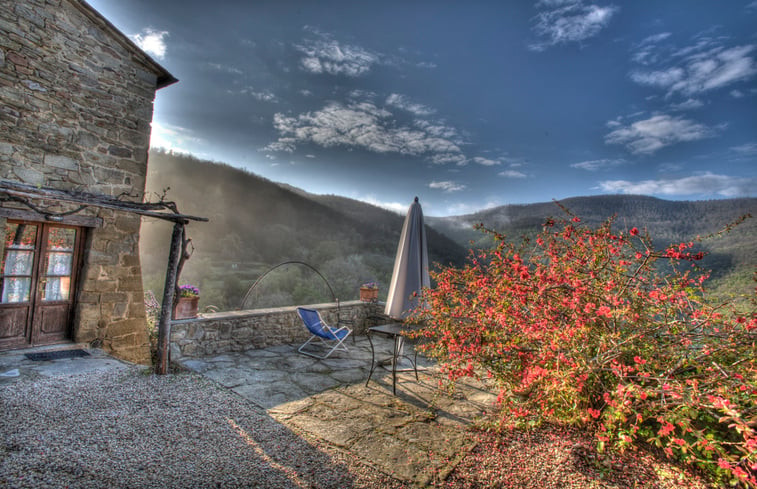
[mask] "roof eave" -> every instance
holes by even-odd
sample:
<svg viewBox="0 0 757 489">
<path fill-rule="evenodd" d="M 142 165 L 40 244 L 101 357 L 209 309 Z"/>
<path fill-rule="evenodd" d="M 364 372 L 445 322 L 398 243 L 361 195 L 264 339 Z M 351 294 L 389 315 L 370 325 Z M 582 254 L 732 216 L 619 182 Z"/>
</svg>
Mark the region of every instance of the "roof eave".
<svg viewBox="0 0 757 489">
<path fill-rule="evenodd" d="M 179 81 L 161 65 L 139 47 L 127 36 L 116 27 L 106 18 L 84 0 L 72 0 L 72 3 L 85 15 L 90 19 L 112 35 L 113 38 L 133 54 L 135 55 L 137 59 L 157 75 L 156 90 L 166 87 Z"/>
</svg>

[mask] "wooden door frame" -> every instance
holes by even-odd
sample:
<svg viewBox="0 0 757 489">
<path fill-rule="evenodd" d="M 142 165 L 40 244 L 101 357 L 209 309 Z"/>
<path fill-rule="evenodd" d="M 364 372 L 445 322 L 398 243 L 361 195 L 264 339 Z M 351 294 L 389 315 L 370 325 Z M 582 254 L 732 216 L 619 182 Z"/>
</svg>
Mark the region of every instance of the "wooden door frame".
<svg viewBox="0 0 757 489">
<path fill-rule="evenodd" d="M 30 287 L 30 298 L 28 306 L 27 328 L 23 343 L 12 343 L 7 348 L 30 347 L 40 345 L 59 343 L 73 340 L 73 319 L 78 300 L 80 287 L 79 280 L 83 264 L 83 257 L 86 238 L 86 227 L 65 223 L 38 221 L 23 219 L 8 218 L 5 223 L 34 225 L 38 228 L 35 245 Z M 46 240 L 49 234 L 49 230 L 56 227 L 74 229 L 76 234 L 72 252 L 72 259 L 68 302 L 69 308 L 66 318 L 65 331 L 62 338 L 57 338 L 51 341 L 40 341 L 40 331 L 41 309 L 44 305 L 39 286 L 42 270 L 44 255 L 48 250 Z"/>
<path fill-rule="evenodd" d="M 40 245 L 40 258 L 36 272 L 37 284 L 35 302 L 31 318 L 32 322 L 30 334 L 30 344 L 34 346 L 69 341 L 73 338 L 73 327 L 72 320 L 78 297 L 78 281 L 80 269 L 84 228 L 77 226 L 59 223 L 43 223 Z M 72 251 L 69 292 L 68 298 L 64 301 L 42 301 L 39 281 L 44 274 L 43 261 L 45 254 L 49 252 L 47 247 L 50 228 L 63 228 L 75 230 L 75 237 Z M 68 310 L 65 320 L 65 330 L 60 338 L 54 338 L 50 340 L 44 340 L 42 333 L 42 325 L 41 320 L 43 319 L 42 308 L 46 306 L 52 306 L 56 304 L 68 303 Z"/>
</svg>

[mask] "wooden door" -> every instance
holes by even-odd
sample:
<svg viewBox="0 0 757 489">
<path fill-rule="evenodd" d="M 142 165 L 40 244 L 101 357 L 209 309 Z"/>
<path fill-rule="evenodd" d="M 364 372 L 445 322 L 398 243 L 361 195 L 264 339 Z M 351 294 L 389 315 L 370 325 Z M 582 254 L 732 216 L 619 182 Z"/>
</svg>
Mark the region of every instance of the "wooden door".
<svg viewBox="0 0 757 489">
<path fill-rule="evenodd" d="M 63 342 L 70 338 L 70 321 L 73 309 L 76 274 L 78 267 L 82 237 L 82 228 L 53 224 L 15 221 L 8 220 L 5 230 L 5 246 L 0 277 L 0 349 Z"/>
</svg>

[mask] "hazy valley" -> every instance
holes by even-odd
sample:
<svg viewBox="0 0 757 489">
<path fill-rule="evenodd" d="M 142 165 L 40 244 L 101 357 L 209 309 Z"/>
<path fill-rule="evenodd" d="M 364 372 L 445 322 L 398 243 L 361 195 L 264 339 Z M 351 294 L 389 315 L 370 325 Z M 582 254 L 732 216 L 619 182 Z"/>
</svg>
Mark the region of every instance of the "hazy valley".
<svg viewBox="0 0 757 489">
<path fill-rule="evenodd" d="M 258 277 L 284 261 L 302 261 L 319 270 L 340 300 L 356 300 L 360 283 L 379 282 L 381 298 L 386 294 L 404 216 L 352 199 L 330 195 L 314 195 L 223 164 L 202 161 L 185 156 L 153 151 L 150 155 L 147 188 L 151 200 L 156 200 L 168 188 L 165 199 L 175 201 L 182 212 L 210 218 L 210 223 L 192 223 L 186 228 L 196 250 L 184 269 L 180 282 L 198 285 L 202 292 L 201 307 L 212 305 L 224 310 L 237 308 L 246 291 Z M 595 225 L 616 214 L 616 229 L 646 228 L 660 246 L 714 233 L 747 212 L 757 216 L 757 198 L 702 201 L 668 201 L 650 197 L 610 195 L 567 199 L 561 202 L 586 223 Z M 562 211 L 552 202 L 523 205 L 508 205 L 463 216 L 426 218 L 430 258 L 436 264 L 463 264 L 469 247 L 488 245 L 484 235 L 472 228 L 477 222 L 516 238 L 537 232 L 547 216 L 561 217 Z M 713 271 L 712 285 L 718 294 L 748 294 L 755 287 L 752 278 L 757 262 L 757 219 L 751 218 L 722 237 L 705 240 L 699 247 L 709 253 L 701 265 Z M 305 266 L 287 265 L 269 273 L 257 287 L 245 307 L 264 307 L 330 301 L 332 294 L 319 276 Z M 145 287 L 160 297 L 171 229 L 166 223 L 143 219 L 141 249 Z"/>
</svg>

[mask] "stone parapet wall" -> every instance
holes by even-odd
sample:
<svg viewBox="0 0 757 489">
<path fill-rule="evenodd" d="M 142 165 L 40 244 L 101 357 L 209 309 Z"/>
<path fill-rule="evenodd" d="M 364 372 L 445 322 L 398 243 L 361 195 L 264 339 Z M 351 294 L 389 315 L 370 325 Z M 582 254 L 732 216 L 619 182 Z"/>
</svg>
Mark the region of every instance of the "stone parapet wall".
<svg viewBox="0 0 757 489">
<path fill-rule="evenodd" d="M 205 314 L 195 319 L 173 321 L 171 329 L 170 354 L 171 360 L 175 361 L 182 357 L 194 357 L 268 347 L 277 345 L 303 343 L 311 336 L 296 312 L 296 306 L 289 307 L 225 312 Z M 331 325 L 336 325 L 337 319 L 350 321 L 353 334 L 363 334 L 371 324 L 368 318 L 383 314 L 384 304 L 355 301 L 339 303 L 328 303 L 303 306 L 318 310 L 324 320 Z"/>
</svg>

